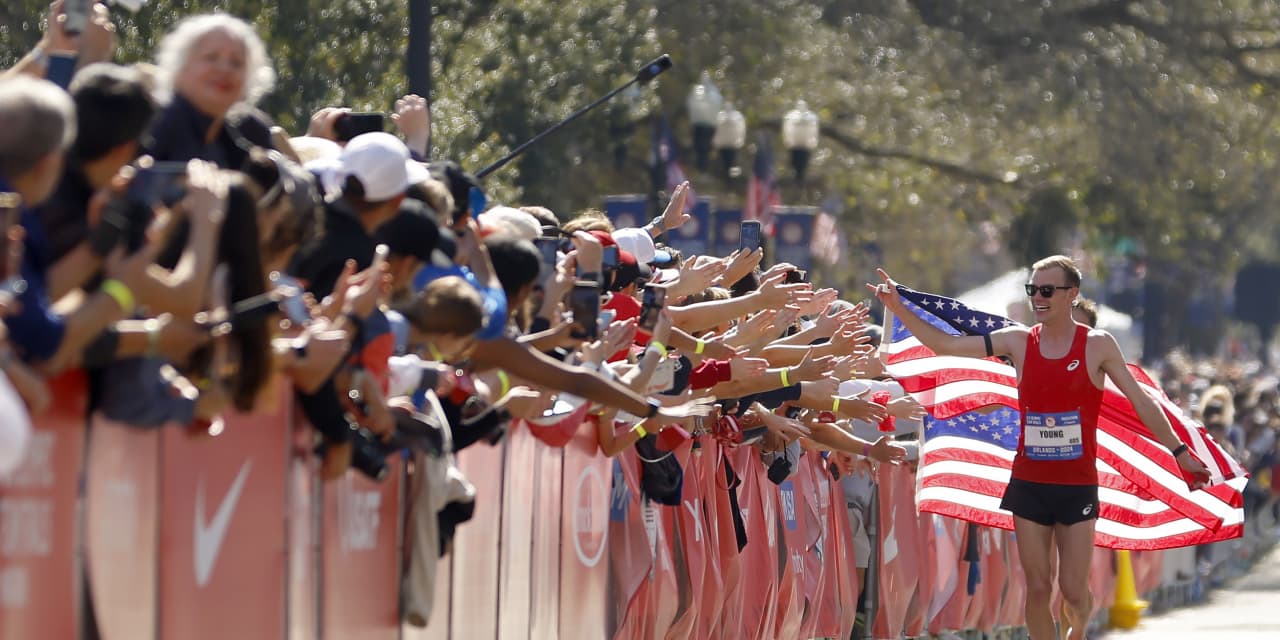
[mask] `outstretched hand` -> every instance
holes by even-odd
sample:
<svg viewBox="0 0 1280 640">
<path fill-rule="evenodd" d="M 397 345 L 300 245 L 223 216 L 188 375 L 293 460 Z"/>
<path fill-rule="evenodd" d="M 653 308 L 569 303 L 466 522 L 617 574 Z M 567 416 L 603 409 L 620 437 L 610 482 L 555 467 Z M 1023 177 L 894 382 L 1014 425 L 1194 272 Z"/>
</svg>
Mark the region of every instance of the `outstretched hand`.
<svg viewBox="0 0 1280 640">
<path fill-rule="evenodd" d="M 867 284 L 868 289 L 874 293 L 877 299 L 889 309 L 895 311 L 901 309 L 902 305 L 902 301 L 897 288 L 897 284 L 884 269 L 878 268 L 877 271 L 883 282 L 877 285 Z"/>
</svg>

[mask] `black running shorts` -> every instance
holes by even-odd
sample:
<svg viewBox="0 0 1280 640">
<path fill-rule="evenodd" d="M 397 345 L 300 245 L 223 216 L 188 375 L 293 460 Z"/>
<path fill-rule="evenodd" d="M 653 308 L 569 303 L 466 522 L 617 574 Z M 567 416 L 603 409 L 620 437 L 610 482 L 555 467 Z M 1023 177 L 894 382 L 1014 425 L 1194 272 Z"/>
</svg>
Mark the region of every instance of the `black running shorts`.
<svg viewBox="0 0 1280 640">
<path fill-rule="evenodd" d="M 1013 478 L 1009 482 L 1000 506 L 1017 516 L 1045 526 L 1057 524 L 1069 525 L 1098 517 L 1098 487 L 1094 485 L 1072 485 L 1039 483 Z"/>
</svg>

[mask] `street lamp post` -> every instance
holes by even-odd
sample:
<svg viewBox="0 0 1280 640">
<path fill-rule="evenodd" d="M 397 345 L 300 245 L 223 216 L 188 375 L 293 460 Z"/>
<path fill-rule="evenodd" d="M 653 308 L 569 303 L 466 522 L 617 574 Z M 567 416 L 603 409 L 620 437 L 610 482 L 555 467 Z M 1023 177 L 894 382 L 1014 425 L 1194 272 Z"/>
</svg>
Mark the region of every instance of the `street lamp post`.
<svg viewBox="0 0 1280 640">
<path fill-rule="evenodd" d="M 812 152 L 817 148 L 818 144 L 820 126 L 817 114 L 810 110 L 804 100 L 800 100 L 793 109 L 785 115 L 782 125 L 782 134 L 784 145 L 790 150 L 793 169 L 795 170 L 798 182 L 803 185 L 806 171 Z"/>
<path fill-rule="evenodd" d="M 734 108 L 731 103 L 726 102 L 723 109 L 718 113 L 716 126 L 712 144 L 719 152 L 723 165 L 726 179 L 736 178 L 742 172 L 736 163 L 737 151 L 745 145 L 746 127 L 745 120 L 742 113 Z"/>
<path fill-rule="evenodd" d="M 708 73 L 704 72 L 699 83 L 692 88 L 687 99 L 687 106 L 693 129 L 694 147 L 696 162 L 699 168 L 705 171 L 723 99 L 718 89 L 712 82 Z"/>
</svg>

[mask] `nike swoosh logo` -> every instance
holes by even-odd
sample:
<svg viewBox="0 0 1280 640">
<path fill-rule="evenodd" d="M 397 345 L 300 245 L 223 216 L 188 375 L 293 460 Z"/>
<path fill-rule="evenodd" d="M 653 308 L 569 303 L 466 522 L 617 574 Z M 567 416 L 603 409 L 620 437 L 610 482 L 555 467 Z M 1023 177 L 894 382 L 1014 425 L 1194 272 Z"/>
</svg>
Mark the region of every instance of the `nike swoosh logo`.
<svg viewBox="0 0 1280 640">
<path fill-rule="evenodd" d="M 211 523 L 205 524 L 205 512 L 204 481 L 198 481 L 195 507 L 194 532 L 194 566 L 196 582 L 200 588 L 208 584 L 233 513 L 251 468 L 251 461 L 246 460 L 242 465 L 231 487 L 218 506 Z"/>
</svg>

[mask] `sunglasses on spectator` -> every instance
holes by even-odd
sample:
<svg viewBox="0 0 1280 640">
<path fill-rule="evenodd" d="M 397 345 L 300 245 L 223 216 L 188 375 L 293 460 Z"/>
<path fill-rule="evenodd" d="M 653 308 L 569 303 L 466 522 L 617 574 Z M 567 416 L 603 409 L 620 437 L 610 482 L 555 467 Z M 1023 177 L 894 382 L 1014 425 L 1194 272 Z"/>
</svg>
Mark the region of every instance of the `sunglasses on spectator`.
<svg viewBox="0 0 1280 640">
<path fill-rule="evenodd" d="M 1044 298 L 1049 298 L 1053 297 L 1055 290 L 1069 290 L 1075 287 L 1066 286 L 1042 285 L 1024 284 L 1027 297 L 1034 297 L 1037 292 Z"/>
</svg>

